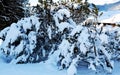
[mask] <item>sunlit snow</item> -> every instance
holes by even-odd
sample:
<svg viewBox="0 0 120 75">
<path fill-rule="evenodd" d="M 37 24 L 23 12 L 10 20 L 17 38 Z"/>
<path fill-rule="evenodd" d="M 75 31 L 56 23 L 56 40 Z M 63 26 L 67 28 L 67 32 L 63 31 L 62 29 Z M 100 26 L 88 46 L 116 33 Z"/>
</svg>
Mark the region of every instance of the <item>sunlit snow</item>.
<svg viewBox="0 0 120 75">
<path fill-rule="evenodd" d="M 2 44 L 3 40 L 1 38 L 0 41 L 0 46 Z"/>
</svg>

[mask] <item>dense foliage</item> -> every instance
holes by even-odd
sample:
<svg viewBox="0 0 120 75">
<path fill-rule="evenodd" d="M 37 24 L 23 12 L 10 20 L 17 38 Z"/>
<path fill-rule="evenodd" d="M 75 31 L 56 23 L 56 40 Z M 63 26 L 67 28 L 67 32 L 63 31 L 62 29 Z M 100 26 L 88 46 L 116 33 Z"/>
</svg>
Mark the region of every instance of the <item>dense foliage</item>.
<svg viewBox="0 0 120 75">
<path fill-rule="evenodd" d="M 4 29 L 6 27 L 11 25 L 9 24 L 13 24 L 11 23 L 16 22 L 20 19 L 24 17 L 25 9 L 24 8 L 28 1 L 29 0 L 0 0 L 0 30 Z"/>
</svg>

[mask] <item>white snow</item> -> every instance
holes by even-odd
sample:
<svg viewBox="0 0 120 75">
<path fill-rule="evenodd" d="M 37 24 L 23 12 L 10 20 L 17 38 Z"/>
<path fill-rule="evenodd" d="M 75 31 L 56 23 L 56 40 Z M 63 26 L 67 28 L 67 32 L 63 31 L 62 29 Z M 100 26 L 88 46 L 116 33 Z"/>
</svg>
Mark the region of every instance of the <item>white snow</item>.
<svg viewBox="0 0 120 75">
<path fill-rule="evenodd" d="M 54 66 L 44 63 L 32 64 L 28 64 L 16 65 L 10 64 L 0 63 L 0 69 L 1 67 L 0 74 L 1 75 L 56 75 L 57 72 L 57 75 L 66 75 L 66 71 L 62 70 L 64 71 L 61 71 L 57 70 Z"/>
<path fill-rule="evenodd" d="M 115 22 L 120 23 L 120 14 L 115 14 L 114 16 L 108 19 L 103 20 L 102 22 L 107 23 L 105 22 L 110 23 L 117 23 Z"/>
<path fill-rule="evenodd" d="M 25 42 L 21 41 L 19 45 L 20 46 L 17 46 L 15 50 L 16 50 L 16 54 L 18 54 L 22 51 L 24 44 L 23 43 Z M 11 53 L 12 53 L 12 52 L 11 51 Z"/>
<path fill-rule="evenodd" d="M 65 9 L 60 9 L 60 11 L 59 9 L 55 15 L 54 13 L 54 16 L 55 22 L 59 29 L 59 31 L 63 31 L 65 28 L 69 28 L 72 27 L 70 28 L 75 27 L 73 26 L 75 25 L 74 23 L 72 20 L 69 19 L 70 23 L 66 22 L 60 22 L 59 24 L 59 19 L 62 20 L 64 20 L 62 19 L 66 16 L 68 18 L 70 18 L 70 14 L 69 10 Z M 70 24 L 73 24 L 73 25 Z"/>
<path fill-rule="evenodd" d="M 113 11 L 103 11 L 102 10 L 103 14 L 100 18 L 99 16 L 99 20 L 100 22 L 104 22 L 107 23 L 105 22 L 110 23 L 108 22 L 113 23 L 120 22 L 120 10 L 117 10 Z"/>
<path fill-rule="evenodd" d="M 88 51 L 87 50 L 84 43 L 81 43 L 80 46 L 81 52 L 83 52 L 84 54 Z"/>
<path fill-rule="evenodd" d="M 32 6 L 36 6 L 38 4 L 38 0 L 29 0 L 30 5 Z"/>
<path fill-rule="evenodd" d="M 69 44 L 68 40 L 63 39 L 63 40 L 59 47 L 59 51 L 60 49 L 62 54 L 63 53 L 62 55 L 66 56 L 67 52 L 68 54 L 68 49 L 70 46 L 70 42 Z"/>
<path fill-rule="evenodd" d="M 47 31 L 48 33 L 49 39 L 51 39 L 51 37 L 52 31 L 50 26 L 49 26 Z"/>
<path fill-rule="evenodd" d="M 74 58 L 73 61 L 67 70 L 67 75 L 76 75 L 77 73 L 77 69 L 76 66 L 77 68 L 76 62 L 77 62 Z"/>
<path fill-rule="evenodd" d="M 101 42 L 106 43 L 108 43 L 108 36 L 104 34 L 102 34 L 99 36 L 101 40 Z"/>
<path fill-rule="evenodd" d="M 83 27 L 80 25 L 79 25 L 75 27 L 72 31 L 70 35 L 72 36 L 76 34 L 74 33 L 80 33 L 78 32 L 82 31 Z"/>
<path fill-rule="evenodd" d="M 61 22 L 58 26 L 60 31 L 62 31 L 66 28 L 72 27 L 69 23 L 65 22 Z"/>
<path fill-rule="evenodd" d="M 0 59 L 0 66 L 1 70 L 0 71 L 0 75 L 57 75 L 55 74 L 60 75 L 72 75 L 73 71 L 74 73 L 76 69 L 75 67 L 76 66 L 71 65 L 70 69 L 71 68 L 70 72 L 69 70 L 65 71 L 67 70 L 58 70 L 58 69 L 55 65 L 51 64 L 52 62 L 53 61 L 48 61 L 51 63 L 46 62 L 48 63 L 44 62 L 46 63 L 43 62 L 35 64 L 16 64 L 18 65 L 14 64 L 8 64 L 4 63 L 2 59 Z M 82 65 L 79 65 L 79 68 L 76 68 L 78 69 L 77 71 L 77 75 L 106 75 L 108 74 L 103 72 L 105 71 L 99 71 L 101 72 L 95 73 L 94 71 L 87 69 L 88 68 Z M 111 74 L 109 75 L 118 75 L 120 72 L 119 66 L 120 68 L 119 62 L 115 62 L 115 68 Z"/>
<path fill-rule="evenodd" d="M 57 15 L 58 13 L 58 18 L 62 20 L 63 20 L 63 17 L 64 15 L 69 18 L 70 17 L 70 13 L 69 10 L 65 9 L 60 9 L 59 11 L 58 9 Z"/>
<path fill-rule="evenodd" d="M 34 31 L 30 32 L 28 36 L 29 41 L 30 45 L 29 43 L 30 53 L 34 52 L 33 51 L 33 50 L 36 46 L 37 41 L 36 38 L 36 32 L 32 32 Z"/>
<path fill-rule="evenodd" d="M 90 61 L 90 64 L 88 68 L 93 70 L 96 71 L 95 64 L 94 66 L 93 61 Z"/>
<path fill-rule="evenodd" d="M 5 41 L 6 45 L 10 40 L 11 43 L 15 42 L 13 41 L 16 40 L 18 37 L 20 33 L 19 28 L 18 30 L 17 24 L 13 23 L 10 28 L 10 30 L 9 30 L 7 35 L 5 39 L 7 40 L 5 40 L 6 42 Z M 11 34 L 12 34 L 12 35 L 11 36 Z"/>
<path fill-rule="evenodd" d="M 3 41 L 4 40 L 0 39 L 0 47 L 1 45 Z"/>
<path fill-rule="evenodd" d="M 34 64 L 21 64 L 23 65 L 19 64 L 18 65 L 14 64 L 7 64 L 2 62 L 4 61 L 0 60 L 0 66 L 1 70 L 0 71 L 0 75 L 57 75 L 55 74 L 60 75 L 67 75 L 67 71 L 65 70 L 58 70 L 57 67 L 53 66 L 53 65 L 41 62 L 42 63 Z M 104 73 L 104 71 L 101 71 L 96 74 L 94 71 L 92 71 L 81 65 L 78 69 L 79 69 L 77 73 L 77 75 L 106 75 L 108 74 Z M 115 68 L 112 73 L 112 74 L 109 75 L 118 75 L 120 72 L 119 66 L 120 68 L 119 62 L 115 62 Z"/>
<path fill-rule="evenodd" d="M 88 38 L 89 36 L 87 27 L 86 29 L 85 27 L 78 38 L 78 41 L 84 43 L 89 41 Z"/>
<path fill-rule="evenodd" d="M 88 2 L 93 3 L 98 5 L 102 5 L 107 4 L 118 2 L 120 0 L 96 0 L 98 1 L 94 0 L 88 0 Z"/>
</svg>

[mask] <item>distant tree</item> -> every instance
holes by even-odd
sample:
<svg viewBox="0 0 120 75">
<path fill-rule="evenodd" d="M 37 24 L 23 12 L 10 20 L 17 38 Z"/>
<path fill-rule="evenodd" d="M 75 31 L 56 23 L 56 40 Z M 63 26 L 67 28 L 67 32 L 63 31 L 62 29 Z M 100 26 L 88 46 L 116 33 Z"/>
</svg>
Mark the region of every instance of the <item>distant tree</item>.
<svg viewBox="0 0 120 75">
<path fill-rule="evenodd" d="M 26 3 L 24 3 L 29 1 L 27 0 L 0 0 L 0 30 L 5 28 L 6 27 L 11 25 L 9 24 L 13 24 L 11 23 L 16 22 L 20 19 L 25 16 L 24 14 L 26 9 L 24 9 Z"/>
</svg>

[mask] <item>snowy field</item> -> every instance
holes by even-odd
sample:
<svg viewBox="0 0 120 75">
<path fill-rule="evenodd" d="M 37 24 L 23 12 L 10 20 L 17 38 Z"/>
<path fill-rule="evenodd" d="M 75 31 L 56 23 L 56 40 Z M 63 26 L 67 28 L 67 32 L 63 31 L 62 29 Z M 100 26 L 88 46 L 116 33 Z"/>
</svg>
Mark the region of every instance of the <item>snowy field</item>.
<svg viewBox="0 0 120 75">
<path fill-rule="evenodd" d="M 57 72 L 57 75 L 66 75 L 66 71 L 61 70 L 63 71 L 61 71 L 57 70 L 55 66 L 54 68 L 54 66 L 43 63 L 35 64 L 21 64 L 23 65 L 17 64 L 19 65 L 13 64 L 15 65 L 11 64 L 0 63 L 0 67 L 1 71 L 0 69 L 0 75 L 56 75 Z"/>
<path fill-rule="evenodd" d="M 15 65 L 17 64 L 7 64 L 2 62 L 4 61 L 0 60 L 0 67 L 1 71 L 0 69 L 0 75 L 67 75 L 67 71 L 65 70 L 58 70 L 56 66 L 49 64 L 45 63 L 41 62 L 43 63 L 33 64 L 21 64 L 23 65 L 19 64 Z M 78 70 L 79 70 L 77 74 L 78 75 L 119 75 L 120 73 L 120 68 L 119 70 L 120 66 L 119 64 L 120 62 L 115 62 L 115 67 L 112 73 L 110 74 L 104 73 L 104 71 L 96 72 L 93 71 L 88 69 L 87 67 L 83 66 L 84 65 L 79 66 Z"/>
<path fill-rule="evenodd" d="M 120 21 L 120 10 L 117 10 L 113 11 L 100 11 L 103 12 L 103 15 L 99 17 L 99 21 L 101 22 L 110 23 L 119 23 Z"/>
</svg>

